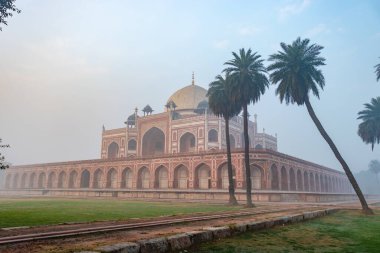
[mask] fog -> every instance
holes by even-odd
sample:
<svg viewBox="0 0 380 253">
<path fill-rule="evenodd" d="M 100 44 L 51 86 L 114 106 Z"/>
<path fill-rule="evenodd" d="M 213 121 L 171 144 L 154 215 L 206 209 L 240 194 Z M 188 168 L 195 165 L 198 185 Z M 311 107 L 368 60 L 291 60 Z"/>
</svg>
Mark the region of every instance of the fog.
<svg viewBox="0 0 380 253">
<path fill-rule="evenodd" d="M 240 1 L 83 1 L 19 0 L 15 4 L 22 12 L 9 19 L 8 25 L 0 33 L 0 138 L 12 147 L 1 151 L 11 164 L 24 164 L 100 158 L 100 148 L 102 124 L 106 129 L 124 127 L 123 123 L 136 107 L 141 110 L 147 103 L 157 112 L 161 112 L 166 101 L 173 92 L 191 83 L 191 73 L 195 71 L 195 83 L 205 88 L 224 68 L 223 63 L 232 58 L 231 52 L 243 47 L 257 51 L 266 59 L 278 50 L 280 42 L 290 43 L 299 36 L 310 38 L 312 42 L 325 46 L 322 52 L 327 64 L 322 69 L 326 79 L 326 86 L 319 99 L 312 98 L 312 104 L 318 116 L 353 171 L 367 170 L 368 161 L 379 158 L 379 146 L 372 152 L 369 145 L 365 145 L 356 133 L 358 125 L 357 114 L 370 99 L 380 94 L 380 83 L 376 82 L 373 66 L 380 62 L 380 1 Z M 251 115 L 258 114 L 259 129 L 271 134 L 278 133 L 278 150 L 284 153 L 340 170 L 339 164 L 312 122 L 305 107 L 281 104 L 274 93 L 275 87 L 271 86 L 259 102 L 249 108 Z"/>
</svg>

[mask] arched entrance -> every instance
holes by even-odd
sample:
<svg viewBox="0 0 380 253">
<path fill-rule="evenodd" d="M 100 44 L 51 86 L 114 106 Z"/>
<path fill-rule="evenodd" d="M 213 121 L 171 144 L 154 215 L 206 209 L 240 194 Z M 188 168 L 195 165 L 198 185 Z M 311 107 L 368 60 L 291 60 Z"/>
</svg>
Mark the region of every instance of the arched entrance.
<svg viewBox="0 0 380 253">
<path fill-rule="evenodd" d="M 117 171 L 113 168 L 111 168 L 107 173 L 107 177 L 106 188 L 117 188 Z"/>
<path fill-rule="evenodd" d="M 44 172 L 43 172 L 39 174 L 38 180 L 38 184 L 37 184 L 40 189 L 45 187 L 46 176 Z M 33 188 L 32 186 L 31 188 Z"/>
<path fill-rule="evenodd" d="M 181 136 L 180 141 L 180 152 L 194 152 L 195 150 L 195 136 L 192 134 L 188 132 Z"/>
<path fill-rule="evenodd" d="M 5 184 L 5 188 L 8 189 L 11 187 L 11 181 L 12 175 L 10 174 L 9 173 L 6 177 Z"/>
<path fill-rule="evenodd" d="M 80 184 L 80 188 L 89 188 L 90 184 L 90 172 L 86 169 L 82 171 L 81 175 Z"/>
<path fill-rule="evenodd" d="M 315 190 L 316 192 L 320 192 L 321 190 L 320 189 L 320 185 L 319 176 L 316 172 L 315 177 Z"/>
<path fill-rule="evenodd" d="M 271 185 L 271 189 L 274 190 L 279 190 L 279 173 L 277 167 L 274 165 L 272 165 L 270 171 Z"/>
<path fill-rule="evenodd" d="M 296 191 L 296 180 L 295 173 L 293 168 L 290 168 L 289 172 L 290 190 L 292 191 Z"/>
<path fill-rule="evenodd" d="M 304 175 L 304 191 L 309 191 L 309 181 L 308 174 L 305 170 Z"/>
<path fill-rule="evenodd" d="M 219 167 L 217 171 L 217 187 L 221 189 L 228 189 L 229 187 L 228 167 L 228 165 L 229 164 L 225 163 L 220 166 Z M 236 187 L 235 180 L 235 169 L 232 165 L 232 175 L 234 183 L 234 187 Z"/>
<path fill-rule="evenodd" d="M 208 133 L 208 142 L 218 142 L 218 133 L 215 129 L 211 129 Z"/>
<path fill-rule="evenodd" d="M 144 167 L 142 167 L 138 172 L 138 177 L 137 188 L 142 189 L 146 189 L 150 188 L 150 174 L 148 168 Z"/>
<path fill-rule="evenodd" d="M 58 188 L 64 188 L 66 185 L 66 173 L 63 171 L 61 171 L 58 178 Z"/>
<path fill-rule="evenodd" d="M 235 149 L 236 147 L 236 142 L 234 137 L 231 133 L 229 136 L 230 142 L 230 147 L 231 149 Z"/>
<path fill-rule="evenodd" d="M 133 177 L 131 176 L 133 176 L 132 171 L 130 168 L 125 168 L 122 172 L 121 188 L 132 188 Z"/>
<path fill-rule="evenodd" d="M 55 188 L 56 174 L 55 172 L 51 172 L 48 177 L 48 181 L 47 188 Z"/>
<path fill-rule="evenodd" d="M 133 151 L 135 151 L 137 147 L 137 143 L 135 139 L 132 139 L 128 141 L 128 150 Z"/>
<path fill-rule="evenodd" d="M 34 173 L 32 173 L 29 179 L 29 188 L 35 188 L 36 174 Z"/>
<path fill-rule="evenodd" d="M 314 175 L 311 171 L 309 175 L 310 183 L 310 192 L 315 192 L 315 184 Z"/>
<path fill-rule="evenodd" d="M 97 169 L 94 174 L 93 188 L 103 188 L 103 171 L 101 169 Z"/>
<path fill-rule="evenodd" d="M 119 147 L 119 146 L 116 142 L 112 142 L 108 147 L 108 157 L 109 159 L 113 159 L 118 157 Z"/>
<path fill-rule="evenodd" d="M 304 187 L 303 189 L 302 173 L 300 170 L 297 170 L 297 188 L 298 186 L 297 190 L 299 191 L 303 191 Z"/>
<path fill-rule="evenodd" d="M 161 166 L 157 168 L 155 172 L 155 183 L 154 187 L 156 188 L 163 189 L 167 189 L 168 187 L 168 170 L 166 167 L 162 166 Z"/>
<path fill-rule="evenodd" d="M 142 141 L 142 155 L 145 156 L 159 155 L 164 153 L 165 147 L 165 136 L 163 132 L 159 129 L 155 127 L 153 127 L 144 134 Z"/>
<path fill-rule="evenodd" d="M 209 189 L 211 185 L 211 171 L 210 167 L 205 164 L 200 164 L 195 170 L 195 188 L 202 189 Z"/>
<path fill-rule="evenodd" d="M 281 190 L 283 191 L 287 191 L 288 189 L 288 175 L 287 171 L 285 167 L 282 167 L 281 170 Z"/>
<path fill-rule="evenodd" d="M 77 186 L 77 181 L 78 173 L 74 170 L 70 172 L 69 179 L 69 188 L 76 188 Z"/>
<path fill-rule="evenodd" d="M 19 188 L 18 182 L 19 176 L 18 174 L 15 174 L 13 178 L 13 181 L 12 188 L 16 189 Z"/>
<path fill-rule="evenodd" d="M 258 190 L 262 189 L 263 173 L 263 169 L 256 165 L 250 165 L 251 179 L 252 189 L 257 190 Z"/>
<path fill-rule="evenodd" d="M 188 181 L 189 173 L 187 167 L 183 166 L 185 165 L 179 165 L 181 166 L 177 166 L 174 171 L 174 178 L 173 187 L 176 188 L 183 189 L 187 189 L 188 187 Z"/>
</svg>

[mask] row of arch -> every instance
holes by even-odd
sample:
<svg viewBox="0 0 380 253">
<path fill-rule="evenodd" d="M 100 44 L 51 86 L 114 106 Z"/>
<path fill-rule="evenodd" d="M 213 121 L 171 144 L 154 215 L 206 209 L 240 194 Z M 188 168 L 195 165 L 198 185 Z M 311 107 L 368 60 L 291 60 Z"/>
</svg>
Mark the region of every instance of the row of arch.
<svg viewBox="0 0 380 253">
<path fill-rule="evenodd" d="M 145 133 L 142 139 L 142 155 L 145 156 L 159 155 L 164 153 L 165 147 L 165 135 L 163 131 L 156 127 L 153 127 Z M 183 153 L 191 152 L 195 152 L 196 140 L 194 133 L 186 132 L 180 137 L 179 144 L 179 152 L 185 152 Z M 108 156 L 107 157 L 112 159 L 118 157 L 119 153 L 119 145 L 115 142 L 111 142 L 108 146 L 107 152 Z M 219 139 L 217 130 L 213 129 L 208 131 L 208 142 L 212 143 L 216 143 Z M 130 139 L 127 144 L 129 151 L 136 151 L 137 143 L 135 139 Z M 236 145 L 234 136 L 231 133 L 230 136 L 231 148 L 235 148 Z"/>
<path fill-rule="evenodd" d="M 10 173 L 6 175 L 5 188 L 12 189 L 33 189 L 58 188 L 62 189 L 69 188 L 90 188 L 99 189 L 103 188 L 112 189 L 149 189 L 153 188 L 158 189 L 166 189 L 170 188 L 179 189 L 227 189 L 229 184 L 227 167 L 226 162 L 216 169 L 216 176 L 213 181 L 211 176 L 212 170 L 208 165 L 202 163 L 192 171 L 182 164 L 176 167 L 171 176 L 167 167 L 161 165 L 153 170 L 149 170 L 146 166 L 143 166 L 136 171 L 129 167 L 119 170 L 112 168 L 105 170 L 99 168 L 93 171 L 85 169 L 79 172 L 75 170 L 68 172 L 64 170 L 60 171 L 41 172 L 18 173 Z M 325 174 L 305 170 L 281 167 L 279 170 L 276 165 L 272 165 L 267 173 L 259 165 L 253 164 L 250 166 L 252 187 L 255 190 L 305 191 L 306 192 L 350 192 L 351 188 L 346 179 Z M 236 180 L 235 167 L 233 170 L 234 180 Z M 243 170 L 243 179 L 245 174 Z"/>
</svg>

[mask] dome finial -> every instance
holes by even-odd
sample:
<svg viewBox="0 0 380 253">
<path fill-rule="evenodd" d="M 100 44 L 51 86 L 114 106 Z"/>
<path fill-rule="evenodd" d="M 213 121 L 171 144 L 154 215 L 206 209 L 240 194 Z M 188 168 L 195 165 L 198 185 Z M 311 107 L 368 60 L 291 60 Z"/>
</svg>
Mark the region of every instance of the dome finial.
<svg viewBox="0 0 380 253">
<path fill-rule="evenodd" d="M 194 76 L 194 70 L 192 73 L 192 85 L 195 85 Z"/>
</svg>

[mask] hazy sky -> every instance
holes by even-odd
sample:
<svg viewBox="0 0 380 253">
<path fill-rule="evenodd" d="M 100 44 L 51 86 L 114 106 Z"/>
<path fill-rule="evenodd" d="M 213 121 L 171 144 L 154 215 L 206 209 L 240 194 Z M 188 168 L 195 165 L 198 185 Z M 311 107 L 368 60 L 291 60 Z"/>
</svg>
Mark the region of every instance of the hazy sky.
<svg viewBox="0 0 380 253">
<path fill-rule="evenodd" d="M 193 1 L 152 1 L 17 0 L 15 5 L 23 11 L 9 19 L 9 24 L 0 34 L 0 137 L 12 147 L 4 152 L 9 162 L 20 164 L 99 158 L 102 124 L 108 129 L 122 127 L 127 116 L 131 114 L 136 106 L 140 109 L 149 103 L 156 112 L 161 112 L 168 97 L 175 91 L 191 83 L 191 73 L 195 71 L 196 84 L 205 88 L 223 68 L 223 63 L 231 58 L 231 52 L 243 47 L 249 47 L 258 52 L 265 58 L 278 50 L 280 42 L 290 43 L 299 36 L 324 46 L 322 54 L 327 60 L 323 70 L 326 80 L 326 86 L 319 100 L 312 98 L 312 104 L 319 118 L 349 164 L 355 172 L 366 168 L 371 159 L 380 159 L 380 146 L 376 146 L 374 152 L 357 137 L 357 114 L 372 97 L 380 95 L 380 83 L 376 82 L 373 66 L 380 62 L 380 1 L 320 1 L 316 0 L 282 1 Z M 260 132 L 264 127 L 267 133 L 278 134 L 278 147 L 281 152 L 340 170 L 340 166 L 312 122 L 305 107 L 281 104 L 275 94 L 272 85 L 259 102 L 250 108 L 250 114 L 257 113 Z"/>
</svg>

